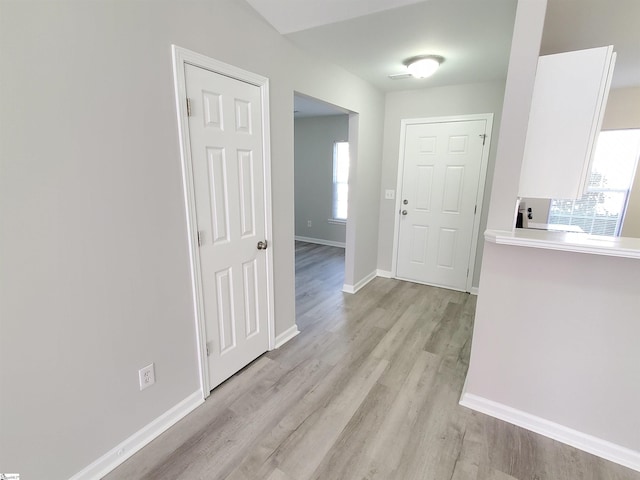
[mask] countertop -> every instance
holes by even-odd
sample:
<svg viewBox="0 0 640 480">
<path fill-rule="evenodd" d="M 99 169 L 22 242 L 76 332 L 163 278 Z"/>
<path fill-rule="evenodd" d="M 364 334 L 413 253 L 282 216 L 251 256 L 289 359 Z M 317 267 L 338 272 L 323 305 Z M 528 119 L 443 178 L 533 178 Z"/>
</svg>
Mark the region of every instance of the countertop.
<svg viewBox="0 0 640 480">
<path fill-rule="evenodd" d="M 490 242 L 498 244 L 555 250 L 610 256 L 640 259 L 640 238 L 597 236 L 584 233 L 549 231 L 532 229 L 516 229 L 513 231 L 485 230 L 485 239 Z"/>
</svg>

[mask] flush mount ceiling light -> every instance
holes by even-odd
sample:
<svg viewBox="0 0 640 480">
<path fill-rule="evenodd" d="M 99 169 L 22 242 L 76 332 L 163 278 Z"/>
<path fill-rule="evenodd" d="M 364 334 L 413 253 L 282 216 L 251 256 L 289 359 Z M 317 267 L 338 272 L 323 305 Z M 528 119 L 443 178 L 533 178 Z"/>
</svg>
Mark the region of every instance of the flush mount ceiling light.
<svg viewBox="0 0 640 480">
<path fill-rule="evenodd" d="M 411 75 L 416 78 L 425 78 L 434 74 L 444 60 L 444 57 L 433 55 L 425 55 L 423 56 L 418 56 L 407 59 L 404 64 Z"/>
<path fill-rule="evenodd" d="M 407 68 L 408 73 L 402 73 L 389 75 L 389 78 L 396 79 L 407 78 L 411 76 L 415 78 L 426 78 L 434 74 L 435 72 L 444 61 L 444 57 L 436 55 L 421 55 L 412 57 L 404 61 L 403 63 Z"/>
</svg>

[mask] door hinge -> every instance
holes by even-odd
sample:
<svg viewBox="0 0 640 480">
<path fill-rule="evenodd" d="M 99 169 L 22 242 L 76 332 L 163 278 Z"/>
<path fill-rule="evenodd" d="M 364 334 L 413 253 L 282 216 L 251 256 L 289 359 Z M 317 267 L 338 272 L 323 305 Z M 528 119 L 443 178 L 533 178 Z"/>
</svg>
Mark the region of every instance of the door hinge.
<svg viewBox="0 0 640 480">
<path fill-rule="evenodd" d="M 474 216 L 477 212 L 477 205 L 475 205 L 474 208 Z"/>
<path fill-rule="evenodd" d="M 466 275 L 468 278 L 469 274 L 469 270 L 470 270 L 468 267 L 467 271 L 467 275 Z"/>
<path fill-rule="evenodd" d="M 209 356 L 210 356 L 210 352 L 209 345 L 208 343 L 205 345 L 206 349 L 206 355 Z"/>
<path fill-rule="evenodd" d="M 186 98 L 186 102 L 187 114 L 188 117 L 192 115 L 191 100 L 190 98 Z"/>
<path fill-rule="evenodd" d="M 482 137 L 483 141 L 483 146 L 485 145 L 485 141 L 486 141 L 487 134 L 481 134 L 478 136 Z"/>
<path fill-rule="evenodd" d="M 202 245 L 204 241 L 204 233 L 198 230 L 197 233 L 197 242 L 199 247 L 202 246 Z"/>
</svg>

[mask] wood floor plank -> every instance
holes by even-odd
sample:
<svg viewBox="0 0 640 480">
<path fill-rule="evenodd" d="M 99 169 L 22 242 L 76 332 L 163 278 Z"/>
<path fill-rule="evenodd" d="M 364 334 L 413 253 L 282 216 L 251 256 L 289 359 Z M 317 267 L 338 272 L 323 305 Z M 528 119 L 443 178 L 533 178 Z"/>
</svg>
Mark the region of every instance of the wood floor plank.
<svg viewBox="0 0 640 480">
<path fill-rule="evenodd" d="M 370 357 L 346 388 L 338 393 L 327 406 L 310 416 L 302 427 L 284 443 L 277 455 L 279 459 L 279 468 L 292 477 L 298 479 L 309 479 L 324 457 L 334 444 L 351 418 L 360 406 L 388 365 L 387 360 Z M 307 423 L 308 427 L 304 428 Z"/>
<path fill-rule="evenodd" d="M 215 389 L 204 404 L 104 478 L 108 480 L 198 480 L 590 480 L 640 480 L 640 473 L 608 462 L 560 443 L 460 406 L 458 402 L 468 366 L 476 298 L 468 294 L 378 277 L 353 296 L 341 291 L 344 280 L 344 249 L 296 242 L 296 319 L 302 333 L 279 349 L 267 353 Z"/>
<path fill-rule="evenodd" d="M 376 434 L 378 426 L 385 416 L 386 411 L 396 393 L 384 386 L 376 383 L 366 397 L 360 407 L 354 414 L 314 472 L 311 478 L 319 480 L 327 478 L 343 479 L 352 478 L 364 478 L 375 466 L 371 459 L 360 447 L 368 442 L 371 436 Z"/>
<path fill-rule="evenodd" d="M 283 472 L 279 469 L 276 468 L 268 478 L 268 480 L 293 480 L 292 478 Z"/>
<path fill-rule="evenodd" d="M 285 415 L 292 403 L 301 398 L 306 390 L 310 390 L 328 371 L 318 362 L 309 362 L 293 370 L 289 371 L 277 382 L 266 389 L 255 391 L 255 396 L 243 396 L 226 409 L 224 416 L 219 417 L 224 421 L 215 421 L 206 425 L 199 433 L 177 450 L 157 469 L 149 473 L 145 478 L 151 479 L 156 478 L 223 478 L 228 475 L 265 430 L 271 429 L 275 420 Z M 219 459 L 215 462 L 210 462 L 209 458 L 214 455 Z M 281 392 L 282 398 L 273 393 Z M 261 408 L 255 408 L 258 403 Z"/>
<path fill-rule="evenodd" d="M 393 404 L 389 408 L 385 417 L 379 426 L 378 430 L 366 444 L 363 449 L 371 459 L 385 458 L 385 466 L 390 473 L 398 470 L 403 454 L 410 439 L 425 392 L 430 389 L 436 375 L 439 359 L 428 352 L 422 351 L 416 354 L 416 360 L 394 400 Z"/>
<path fill-rule="evenodd" d="M 393 467 L 389 449 L 396 443 L 411 400 L 407 398 L 416 388 L 429 361 L 429 353 L 423 352 L 423 354 L 407 377 L 407 392 L 400 392 L 396 389 L 391 389 L 379 383 L 375 386 L 345 428 L 333 447 L 327 454 L 312 478 L 320 479 L 329 478 L 374 478 L 381 473 L 384 478 L 391 478 Z M 398 399 L 402 394 L 402 399 Z"/>
</svg>

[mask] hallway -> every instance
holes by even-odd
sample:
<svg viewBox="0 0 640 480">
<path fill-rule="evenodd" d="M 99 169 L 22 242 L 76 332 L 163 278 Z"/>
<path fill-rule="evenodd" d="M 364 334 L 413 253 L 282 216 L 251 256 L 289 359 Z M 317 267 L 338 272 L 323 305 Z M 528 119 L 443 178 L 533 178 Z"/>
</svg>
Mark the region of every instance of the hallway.
<svg viewBox="0 0 640 480">
<path fill-rule="evenodd" d="M 301 333 L 280 349 L 267 353 L 217 388 L 202 406 L 105 478 L 110 480 L 125 479 L 332 480 L 336 479 L 425 480 L 564 480 L 625 480 L 640 479 L 637 473 L 549 439 L 457 405 L 467 369 L 476 297 L 467 294 L 389 279 L 377 278 L 355 295 L 341 293 L 343 249 L 296 243 L 297 315 Z"/>
</svg>

